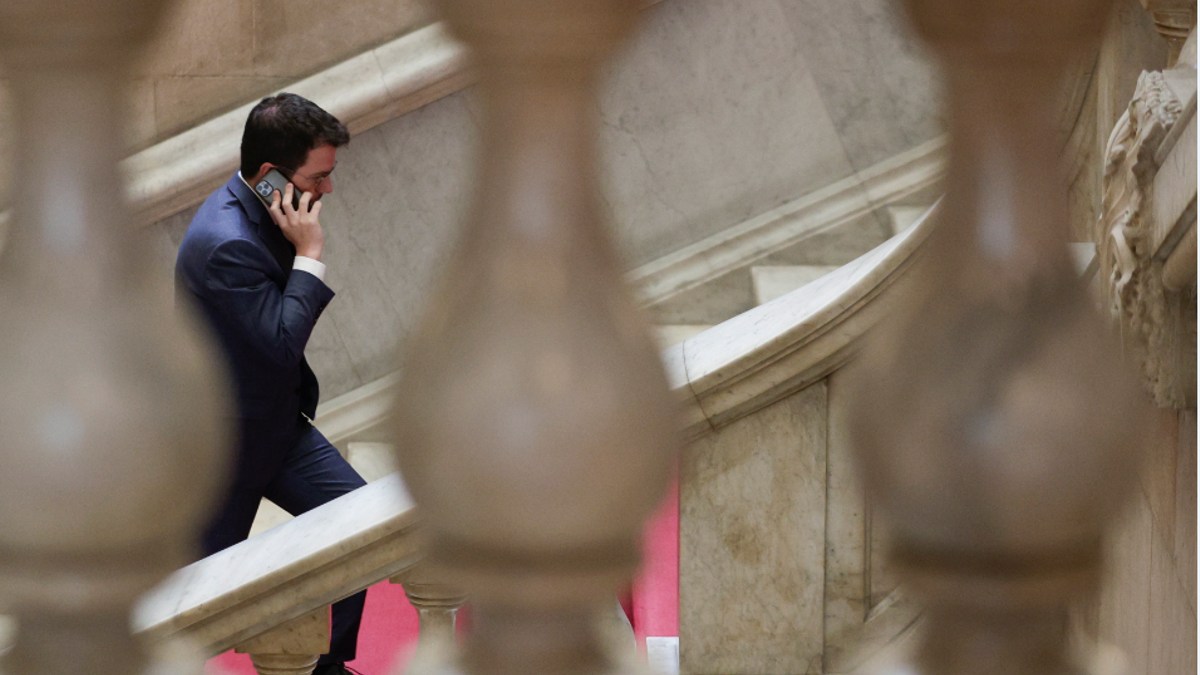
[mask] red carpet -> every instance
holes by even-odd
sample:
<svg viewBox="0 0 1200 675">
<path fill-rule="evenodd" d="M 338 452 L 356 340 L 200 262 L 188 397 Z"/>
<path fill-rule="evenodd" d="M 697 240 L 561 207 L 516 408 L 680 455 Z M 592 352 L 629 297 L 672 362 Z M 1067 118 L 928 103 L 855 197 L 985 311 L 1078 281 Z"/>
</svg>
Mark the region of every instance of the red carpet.
<svg viewBox="0 0 1200 675">
<path fill-rule="evenodd" d="M 675 482 L 663 505 L 647 525 L 643 541 L 645 566 L 634 582 L 631 617 L 640 647 L 644 650 L 646 636 L 678 636 L 678 488 Z M 366 675 L 389 675 L 394 667 L 406 668 L 414 650 L 418 632 L 417 614 L 408 602 L 400 585 L 384 582 L 369 588 L 359 640 L 358 657 L 347 665 Z M 222 670 L 235 675 L 256 675 L 248 656 L 230 651 L 211 659 L 207 668 L 209 675 L 217 675 Z"/>
<path fill-rule="evenodd" d="M 678 603 L 679 589 L 678 580 L 679 530 L 678 481 L 673 481 L 668 495 L 660 509 L 647 524 L 643 540 L 643 569 L 635 580 L 633 596 L 633 624 L 640 648 L 645 649 L 645 638 L 678 636 Z"/>
</svg>

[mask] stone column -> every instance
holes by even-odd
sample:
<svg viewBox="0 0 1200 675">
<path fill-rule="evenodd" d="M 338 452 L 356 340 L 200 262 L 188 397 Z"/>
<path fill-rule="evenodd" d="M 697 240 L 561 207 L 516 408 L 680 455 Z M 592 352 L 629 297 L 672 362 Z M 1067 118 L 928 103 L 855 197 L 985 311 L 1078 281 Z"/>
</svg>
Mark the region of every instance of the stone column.
<svg viewBox="0 0 1200 675">
<path fill-rule="evenodd" d="M 129 609 L 138 596 L 194 556 L 199 529 L 213 501 L 225 461 L 224 392 L 217 380 L 214 353 L 198 336 L 191 322 L 174 309 L 171 281 L 159 272 L 145 241 L 131 225 L 117 164 L 122 155 L 128 65 L 155 25 L 164 3 L 156 0 L 14 0 L 0 4 L 0 52 L 11 87 L 17 138 L 14 216 L 0 263 L 0 613 L 14 615 L 19 633 L 4 670 L 31 675 L 125 675 L 141 671 L 146 659 L 129 630 Z"/>
<path fill-rule="evenodd" d="M 1054 100 L 1071 55 L 1097 41 L 1110 4 L 1105 0 L 1026 2 L 1019 0 L 905 0 L 915 28 L 929 44 L 945 71 L 951 141 L 946 194 L 921 274 L 922 289 L 861 363 L 853 433 L 868 497 L 894 537 L 889 559 L 898 575 L 928 607 L 926 629 L 910 667 L 923 675 L 1008 672 L 1029 674 L 1074 672 L 1067 648 L 1067 606 L 1073 599 L 1093 593 L 1099 578 L 1102 535 L 1134 483 L 1148 420 L 1136 381 L 1076 277 L 1069 254 L 1065 191 L 1054 140 Z"/>
<path fill-rule="evenodd" d="M 482 155 L 471 213 L 443 279 L 409 345 L 395 416 L 400 467 L 426 521 L 432 561 L 472 597 L 473 627 L 462 651 L 468 673 L 497 675 L 603 671 L 611 662 L 598 634 L 596 617 L 630 579 L 637 565 L 641 526 L 664 494 L 677 441 L 677 410 L 644 318 L 624 286 L 617 257 L 604 224 L 596 174 L 599 68 L 637 23 L 638 0 L 446 0 L 439 5 L 451 31 L 472 48 L 484 110 Z"/>
</svg>

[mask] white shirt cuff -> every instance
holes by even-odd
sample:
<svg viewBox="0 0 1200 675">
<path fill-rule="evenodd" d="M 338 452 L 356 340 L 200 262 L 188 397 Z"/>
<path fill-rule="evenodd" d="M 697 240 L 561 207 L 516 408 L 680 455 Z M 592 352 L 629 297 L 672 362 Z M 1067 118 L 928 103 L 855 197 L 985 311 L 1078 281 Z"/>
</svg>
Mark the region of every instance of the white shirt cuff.
<svg viewBox="0 0 1200 675">
<path fill-rule="evenodd" d="M 293 265 L 293 270 L 298 270 L 309 273 L 316 277 L 320 281 L 324 282 L 326 270 L 326 265 L 315 259 L 297 255 L 294 260 Z"/>
</svg>

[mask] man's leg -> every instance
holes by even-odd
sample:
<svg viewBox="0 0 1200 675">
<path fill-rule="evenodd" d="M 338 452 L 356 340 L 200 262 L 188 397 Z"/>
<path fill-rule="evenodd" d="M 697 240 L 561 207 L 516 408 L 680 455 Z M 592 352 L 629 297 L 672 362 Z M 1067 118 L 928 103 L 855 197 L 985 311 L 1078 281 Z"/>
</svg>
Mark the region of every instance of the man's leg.
<svg viewBox="0 0 1200 675">
<path fill-rule="evenodd" d="M 318 430 L 305 423 L 305 429 L 296 445 L 290 450 L 278 475 L 267 487 L 264 496 L 293 515 L 299 515 L 362 486 L 366 483 Z M 366 595 L 364 591 L 333 604 L 330 652 L 320 658 L 318 665 L 350 661 L 355 658 L 357 637 Z"/>
<path fill-rule="evenodd" d="M 201 539 L 201 556 L 206 557 L 240 542 L 248 537 L 262 497 L 260 490 L 239 489 L 235 487 L 227 496 L 203 533 Z"/>
</svg>

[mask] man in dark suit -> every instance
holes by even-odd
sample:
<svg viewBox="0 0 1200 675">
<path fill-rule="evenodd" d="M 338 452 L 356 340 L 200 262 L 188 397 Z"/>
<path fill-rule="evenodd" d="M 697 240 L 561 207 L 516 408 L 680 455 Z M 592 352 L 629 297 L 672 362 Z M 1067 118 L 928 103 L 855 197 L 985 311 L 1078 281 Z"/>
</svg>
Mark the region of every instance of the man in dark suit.
<svg viewBox="0 0 1200 675">
<path fill-rule="evenodd" d="M 283 94 L 262 100 L 250 113 L 241 143 L 241 170 L 204 202 L 189 226 L 179 250 L 176 265 L 176 293 L 197 305 L 223 348 L 236 387 L 238 443 L 235 474 L 226 501 L 202 537 L 203 554 L 210 555 L 247 538 L 259 504 L 264 497 L 296 516 L 363 485 L 364 481 L 311 423 L 318 403 L 318 382 L 303 353 L 316 321 L 335 293 L 324 283 L 323 235 L 319 221 L 322 195 L 332 192 L 337 149 L 349 141 L 347 129 L 333 116 L 299 95 Z M 321 657 L 314 675 L 332 675 L 345 671 L 344 663 L 355 657 L 357 635 L 366 592 L 334 604 L 330 653 Z M 272 168 L 280 171 L 289 181 L 282 192 L 263 189 L 270 201 L 254 190 Z M 294 191 L 302 192 L 297 205 L 292 204 Z"/>
</svg>

